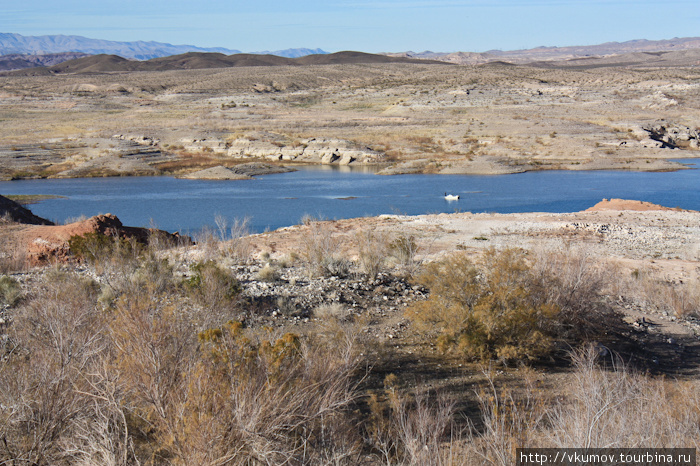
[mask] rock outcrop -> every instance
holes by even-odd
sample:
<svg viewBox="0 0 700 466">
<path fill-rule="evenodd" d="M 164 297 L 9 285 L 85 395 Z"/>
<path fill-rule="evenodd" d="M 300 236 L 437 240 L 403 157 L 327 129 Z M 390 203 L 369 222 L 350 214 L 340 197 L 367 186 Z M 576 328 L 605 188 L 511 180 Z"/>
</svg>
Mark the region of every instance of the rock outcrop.
<svg viewBox="0 0 700 466">
<path fill-rule="evenodd" d="M 216 166 L 180 176 L 180 178 L 187 179 L 217 180 L 247 180 L 252 178 L 251 176 L 243 174 L 239 174 L 224 166 Z"/>
<path fill-rule="evenodd" d="M 52 177 L 61 178 L 90 177 L 123 176 L 145 176 L 159 174 L 156 169 L 137 157 L 123 157 L 108 155 L 89 160 L 80 164 L 73 168 L 60 172 Z"/>
<path fill-rule="evenodd" d="M 124 226 L 114 214 L 105 214 L 92 217 L 88 219 L 66 225 L 49 225 L 33 226 L 13 232 L 16 238 L 16 243 L 26 249 L 26 256 L 30 264 L 42 264 L 55 261 L 66 261 L 70 259 L 70 249 L 69 242 L 72 236 L 81 236 L 91 233 L 97 233 L 112 237 L 131 239 L 146 244 L 153 238 L 157 237 L 159 241 L 167 241 L 176 244 L 182 242 L 191 243 L 191 239 L 187 237 L 182 237 L 177 233 L 173 234 L 160 230 Z"/>
<path fill-rule="evenodd" d="M 292 141 L 283 136 L 271 133 L 260 132 L 235 139 L 228 142 L 220 138 L 188 138 L 179 140 L 186 151 L 225 155 L 238 159 L 261 159 L 275 161 L 348 165 L 355 163 L 367 164 L 381 162 L 383 154 L 351 141 L 332 138 L 312 138 Z"/>
<path fill-rule="evenodd" d="M 255 162 L 236 165 L 232 167 L 218 166 L 196 171 L 195 172 L 180 176 L 180 178 L 191 179 L 228 180 L 246 180 L 251 179 L 255 176 L 290 172 L 292 169 L 286 167 L 264 163 Z"/>
<path fill-rule="evenodd" d="M 698 150 L 700 143 L 700 137 L 698 128 L 694 129 L 685 126 L 672 124 L 668 122 L 663 121 L 655 124 L 643 127 L 643 130 L 649 134 L 649 139 L 656 141 L 657 146 L 668 148 L 677 148 Z"/>
</svg>

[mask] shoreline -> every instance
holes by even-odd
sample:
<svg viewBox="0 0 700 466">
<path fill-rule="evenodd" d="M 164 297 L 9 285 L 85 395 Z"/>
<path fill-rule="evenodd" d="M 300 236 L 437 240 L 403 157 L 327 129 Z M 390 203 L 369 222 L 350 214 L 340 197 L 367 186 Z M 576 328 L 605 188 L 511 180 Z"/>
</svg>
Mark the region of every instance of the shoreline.
<svg viewBox="0 0 700 466">
<path fill-rule="evenodd" d="M 117 172 L 101 169 L 71 176 L 39 175 L 0 178 L 0 181 L 12 181 L 58 179 L 105 178 L 136 177 L 150 176 L 157 177 L 170 177 L 183 179 L 246 180 L 258 176 L 301 170 L 308 168 L 328 168 L 332 170 L 364 172 L 368 171 L 381 176 L 396 176 L 413 174 L 420 175 L 446 175 L 493 176 L 544 171 L 616 171 L 658 173 L 697 169 L 684 163 L 680 160 L 700 160 L 700 155 L 691 157 L 686 155 L 682 157 L 658 159 L 650 163 L 648 159 L 623 163 L 614 160 L 607 163 L 583 164 L 574 163 L 553 165 L 510 165 L 466 167 L 452 166 L 436 171 L 423 167 L 397 166 L 387 163 L 370 163 L 343 165 L 301 162 L 293 163 L 280 163 L 252 160 L 248 162 L 229 165 L 204 165 L 195 167 L 187 171 L 156 172 L 130 171 Z M 241 178 L 226 178 L 225 176 L 197 177 L 196 173 L 220 167 L 240 173 Z M 268 170 L 257 170 L 251 174 L 235 168 L 244 165 L 270 166 Z M 412 162 L 402 162 L 401 164 L 409 164 Z"/>
</svg>

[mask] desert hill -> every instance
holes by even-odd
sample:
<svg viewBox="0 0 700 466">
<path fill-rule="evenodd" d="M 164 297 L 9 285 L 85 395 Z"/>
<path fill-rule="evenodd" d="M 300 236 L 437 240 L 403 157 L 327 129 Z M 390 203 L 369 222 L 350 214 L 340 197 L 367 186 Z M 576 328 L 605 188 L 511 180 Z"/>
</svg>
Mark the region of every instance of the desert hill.
<svg viewBox="0 0 700 466">
<path fill-rule="evenodd" d="M 635 68 L 644 67 L 648 68 L 657 67 L 692 67 L 700 65 L 700 48 L 694 49 L 660 52 L 638 52 L 602 57 L 596 57 L 578 58 L 561 61 L 541 61 L 529 63 L 530 66 L 549 68 L 581 68 L 579 69 L 606 67 L 618 67 Z"/>
<path fill-rule="evenodd" d="M 64 52 L 62 53 L 56 53 L 39 55 L 25 54 L 13 54 L 0 56 L 0 71 L 13 70 L 36 67 L 41 67 L 52 66 L 70 60 L 85 57 L 88 55 L 80 52 Z"/>
<path fill-rule="evenodd" d="M 350 64 L 413 63 L 424 64 L 428 63 L 445 64 L 444 62 L 378 55 L 351 51 L 344 51 L 331 54 L 318 54 L 295 58 L 289 58 L 272 55 L 242 54 L 226 55 L 219 53 L 208 53 L 190 52 L 178 55 L 156 58 L 144 61 L 129 60 L 120 56 L 103 54 L 84 57 L 47 67 L 41 67 L 15 71 L 8 74 L 16 76 L 37 76 L 57 74 L 93 73 L 139 71 L 162 71 L 260 66 L 301 66 L 335 64 Z"/>
</svg>

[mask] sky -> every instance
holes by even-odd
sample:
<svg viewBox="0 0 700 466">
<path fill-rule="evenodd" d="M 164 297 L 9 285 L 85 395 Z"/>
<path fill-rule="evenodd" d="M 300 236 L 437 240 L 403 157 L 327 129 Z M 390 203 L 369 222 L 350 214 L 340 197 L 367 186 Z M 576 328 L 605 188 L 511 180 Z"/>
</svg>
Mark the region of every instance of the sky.
<svg viewBox="0 0 700 466">
<path fill-rule="evenodd" d="M 606 42 L 640 39 L 656 40 L 700 36 L 700 11 L 697 0 L 584 0 L 373 0 L 254 0 L 0 0 L 0 32 L 27 35 L 48 35 L 61 34 L 120 41 L 142 40 L 210 47 L 222 47 L 250 52 L 291 48 L 321 48 L 326 51 L 357 50 L 369 52 L 437 51 L 441 52 L 527 49 L 542 46 L 594 45 Z"/>
</svg>

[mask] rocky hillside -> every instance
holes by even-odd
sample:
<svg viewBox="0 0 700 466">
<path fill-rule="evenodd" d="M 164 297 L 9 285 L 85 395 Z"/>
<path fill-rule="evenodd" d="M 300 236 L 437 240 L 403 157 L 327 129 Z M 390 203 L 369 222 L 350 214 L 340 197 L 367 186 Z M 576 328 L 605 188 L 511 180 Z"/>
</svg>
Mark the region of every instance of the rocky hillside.
<svg viewBox="0 0 700 466">
<path fill-rule="evenodd" d="M 53 223 L 48 220 L 42 218 L 35 215 L 29 210 L 25 208 L 16 202 L 3 196 L 0 196 L 0 218 L 4 221 L 9 221 L 19 223 L 38 225 L 53 225 Z"/>
</svg>

